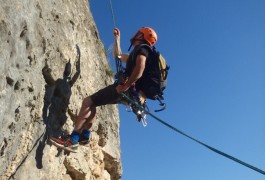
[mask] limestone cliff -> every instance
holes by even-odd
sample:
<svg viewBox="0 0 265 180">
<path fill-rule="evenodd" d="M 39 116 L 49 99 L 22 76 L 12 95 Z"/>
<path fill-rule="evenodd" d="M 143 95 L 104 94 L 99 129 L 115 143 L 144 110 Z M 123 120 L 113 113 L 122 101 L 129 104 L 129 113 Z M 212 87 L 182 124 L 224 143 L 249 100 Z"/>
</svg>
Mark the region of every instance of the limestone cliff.
<svg viewBox="0 0 265 180">
<path fill-rule="evenodd" d="M 0 112 L 0 179 L 103 179 L 120 179 L 121 173 L 119 129 L 118 106 L 104 106 L 97 109 L 96 121 L 93 126 L 89 147 L 80 147 L 77 153 L 66 154 L 50 144 L 47 140 L 47 134 L 49 127 L 57 131 L 62 127 L 65 131 L 72 132 L 73 124 L 82 102 L 83 98 L 112 82 L 112 78 L 108 74 L 108 64 L 104 48 L 100 40 L 96 26 L 90 11 L 88 2 L 84 0 L 25 0 L 21 1 L 9 0 L 0 0 Z M 65 78 L 65 68 L 71 71 L 70 77 Z M 79 55 L 78 46 L 80 50 Z"/>
</svg>

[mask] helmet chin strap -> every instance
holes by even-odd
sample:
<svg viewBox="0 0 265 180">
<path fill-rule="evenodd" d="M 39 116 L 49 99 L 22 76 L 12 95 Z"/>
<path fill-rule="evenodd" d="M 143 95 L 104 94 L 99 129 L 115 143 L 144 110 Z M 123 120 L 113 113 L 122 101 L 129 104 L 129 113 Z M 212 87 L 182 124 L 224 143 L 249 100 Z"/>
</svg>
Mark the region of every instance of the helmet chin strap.
<svg viewBox="0 0 265 180">
<path fill-rule="evenodd" d="M 129 52 L 132 46 L 136 40 L 140 40 L 135 38 L 136 34 L 130 41 L 131 43 L 128 49 Z"/>
<path fill-rule="evenodd" d="M 129 52 L 132 46 L 132 41 L 128 49 Z"/>
</svg>

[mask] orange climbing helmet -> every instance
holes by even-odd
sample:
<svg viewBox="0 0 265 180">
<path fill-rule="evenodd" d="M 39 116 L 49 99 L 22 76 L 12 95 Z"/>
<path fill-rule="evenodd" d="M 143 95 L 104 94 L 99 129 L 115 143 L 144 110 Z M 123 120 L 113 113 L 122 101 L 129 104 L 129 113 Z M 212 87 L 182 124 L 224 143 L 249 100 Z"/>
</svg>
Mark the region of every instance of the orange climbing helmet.
<svg viewBox="0 0 265 180">
<path fill-rule="evenodd" d="M 148 27 L 144 27 L 140 28 L 136 34 L 131 38 L 131 43 L 133 43 L 133 41 L 138 40 L 144 40 L 151 46 L 153 46 L 157 41 L 157 35 L 156 33 L 152 28 Z"/>
</svg>

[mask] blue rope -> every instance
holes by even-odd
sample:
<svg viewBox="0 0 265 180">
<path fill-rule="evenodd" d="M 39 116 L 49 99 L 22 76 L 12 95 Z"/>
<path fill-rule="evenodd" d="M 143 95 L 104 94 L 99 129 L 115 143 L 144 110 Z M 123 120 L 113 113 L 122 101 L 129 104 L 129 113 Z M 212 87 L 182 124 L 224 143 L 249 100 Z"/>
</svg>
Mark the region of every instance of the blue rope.
<svg viewBox="0 0 265 180">
<path fill-rule="evenodd" d="M 134 104 L 142 110 L 146 112 L 145 113 L 149 115 L 159 122 L 171 129 L 180 134 L 194 141 L 211 150 L 214 152 L 223 156 L 238 163 L 247 167 L 264 175 L 265 175 L 265 171 L 262 170 L 258 168 L 240 160 L 219 150 L 208 145 L 194 138 L 183 132 L 179 130 L 173 126 L 162 120 L 154 115 L 148 111 L 147 111 L 141 106 L 137 103 L 130 99 L 126 94 L 122 93 L 120 94 L 130 102 Z"/>
</svg>

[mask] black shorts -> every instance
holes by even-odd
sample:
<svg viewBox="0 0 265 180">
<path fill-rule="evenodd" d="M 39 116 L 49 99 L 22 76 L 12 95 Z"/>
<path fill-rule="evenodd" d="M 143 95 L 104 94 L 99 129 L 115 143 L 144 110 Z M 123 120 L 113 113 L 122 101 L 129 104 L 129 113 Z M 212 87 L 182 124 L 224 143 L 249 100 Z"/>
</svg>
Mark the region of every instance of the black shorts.
<svg viewBox="0 0 265 180">
<path fill-rule="evenodd" d="M 112 84 L 102 89 L 90 96 L 95 106 L 100 106 L 108 104 L 117 104 L 119 102 L 120 96 L 117 92 L 116 90 L 117 84 Z"/>
</svg>

